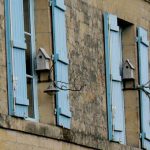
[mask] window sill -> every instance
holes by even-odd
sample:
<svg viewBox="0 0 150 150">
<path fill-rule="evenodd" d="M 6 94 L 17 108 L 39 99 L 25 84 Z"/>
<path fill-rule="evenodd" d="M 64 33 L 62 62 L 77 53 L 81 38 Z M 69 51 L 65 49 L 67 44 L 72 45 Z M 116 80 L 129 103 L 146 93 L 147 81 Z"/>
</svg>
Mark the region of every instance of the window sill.
<svg viewBox="0 0 150 150">
<path fill-rule="evenodd" d="M 63 141 L 80 145 L 94 148 L 98 149 L 102 147 L 106 141 L 107 140 L 103 140 L 99 137 L 95 137 L 94 135 L 87 135 L 84 133 L 83 133 L 76 131 L 65 129 L 61 127 L 41 123 L 30 120 L 26 120 L 3 114 L 0 114 L 0 128 L 22 132 L 29 134 L 35 135 L 48 138 L 59 140 Z"/>
</svg>

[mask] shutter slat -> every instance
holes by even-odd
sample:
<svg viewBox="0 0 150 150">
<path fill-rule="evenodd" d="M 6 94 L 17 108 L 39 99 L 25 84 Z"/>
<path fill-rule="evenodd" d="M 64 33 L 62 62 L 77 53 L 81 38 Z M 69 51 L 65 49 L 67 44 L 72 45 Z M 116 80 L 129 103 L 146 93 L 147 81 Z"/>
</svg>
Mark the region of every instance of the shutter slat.
<svg viewBox="0 0 150 150">
<path fill-rule="evenodd" d="M 149 140 L 150 143 L 150 131 L 145 134 L 145 139 Z"/>
<path fill-rule="evenodd" d="M 17 41 L 13 41 L 13 46 L 14 48 L 18 48 L 24 50 L 27 48 L 25 43 L 23 42 L 18 41 L 20 42 Z"/>
<path fill-rule="evenodd" d="M 16 104 L 19 105 L 23 105 L 28 106 L 29 104 L 29 100 L 28 99 L 24 99 L 21 97 L 22 98 L 18 97 L 16 99 Z"/>
<path fill-rule="evenodd" d="M 60 55 L 59 54 L 55 54 L 54 60 L 56 61 L 60 61 L 60 62 L 65 64 L 68 65 L 69 65 L 69 61 L 67 57 L 66 58 L 60 57 Z"/>
<path fill-rule="evenodd" d="M 65 11 L 66 9 L 65 5 L 64 4 L 64 0 L 55 0 L 55 7 L 59 7 L 58 8 L 62 10 L 60 11 Z"/>
<path fill-rule="evenodd" d="M 119 27 L 117 21 L 117 16 L 110 14 L 109 15 L 109 22 L 110 30 L 111 30 L 115 32 L 115 31 L 118 32 L 119 31 Z"/>
</svg>

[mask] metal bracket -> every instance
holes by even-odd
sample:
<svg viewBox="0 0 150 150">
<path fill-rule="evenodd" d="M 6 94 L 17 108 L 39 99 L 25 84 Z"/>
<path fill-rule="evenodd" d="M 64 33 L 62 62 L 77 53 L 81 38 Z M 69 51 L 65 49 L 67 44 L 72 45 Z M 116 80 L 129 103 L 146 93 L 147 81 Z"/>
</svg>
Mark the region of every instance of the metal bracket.
<svg viewBox="0 0 150 150">
<path fill-rule="evenodd" d="M 141 133 L 140 134 L 140 139 L 144 139 L 145 135 L 145 133 L 143 132 Z"/>
<path fill-rule="evenodd" d="M 13 100 L 13 112 L 15 115 L 16 105 L 16 97 L 14 97 Z"/>
<path fill-rule="evenodd" d="M 51 57 L 52 60 L 54 60 L 54 54 L 52 54 Z"/>
<path fill-rule="evenodd" d="M 142 133 L 140 133 L 139 136 L 140 139 L 142 139 Z"/>
<path fill-rule="evenodd" d="M 18 78 L 16 77 L 13 78 L 13 84 L 14 82 L 13 86 L 13 90 L 16 90 L 17 86 L 17 82 Z"/>
<path fill-rule="evenodd" d="M 136 42 L 140 41 L 139 40 L 138 36 L 137 38 L 136 36 Z"/>
</svg>

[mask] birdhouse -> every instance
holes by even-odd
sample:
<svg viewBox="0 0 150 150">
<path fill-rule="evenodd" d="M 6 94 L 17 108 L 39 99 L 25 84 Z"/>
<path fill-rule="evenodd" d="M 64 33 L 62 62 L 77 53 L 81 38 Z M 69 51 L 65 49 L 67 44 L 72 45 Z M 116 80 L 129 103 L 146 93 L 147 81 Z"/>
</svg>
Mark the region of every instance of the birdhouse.
<svg viewBox="0 0 150 150">
<path fill-rule="evenodd" d="M 50 70 L 49 61 L 50 63 L 50 57 L 46 52 L 44 48 L 40 48 L 38 53 L 36 57 L 37 66 L 36 69 L 38 71 Z"/>
<path fill-rule="evenodd" d="M 124 62 L 123 67 L 123 80 L 129 80 L 134 79 L 134 72 L 135 68 L 134 67 L 128 59 Z"/>
</svg>

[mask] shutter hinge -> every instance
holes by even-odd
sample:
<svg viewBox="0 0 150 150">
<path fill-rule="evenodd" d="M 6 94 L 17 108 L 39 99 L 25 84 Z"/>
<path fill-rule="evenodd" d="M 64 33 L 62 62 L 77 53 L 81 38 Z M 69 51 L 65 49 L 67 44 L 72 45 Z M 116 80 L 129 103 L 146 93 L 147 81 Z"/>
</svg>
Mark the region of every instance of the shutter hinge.
<svg viewBox="0 0 150 150">
<path fill-rule="evenodd" d="M 17 79 L 18 81 L 17 77 L 14 77 L 13 80 L 13 90 L 16 90 L 17 86 Z"/>
<path fill-rule="evenodd" d="M 52 6 L 52 2 L 54 1 L 50 0 L 49 1 L 49 6 Z"/>
<path fill-rule="evenodd" d="M 116 106 L 112 106 L 112 116 L 113 120 L 115 118 L 116 108 L 117 110 Z"/>
<path fill-rule="evenodd" d="M 12 39 L 10 42 L 11 46 L 12 49 L 14 44 L 13 40 Z"/>
<path fill-rule="evenodd" d="M 140 41 L 139 40 L 138 36 L 137 38 L 136 36 L 136 42 Z"/>
<path fill-rule="evenodd" d="M 55 116 L 57 113 L 57 109 L 55 109 L 54 112 Z"/>
<path fill-rule="evenodd" d="M 14 101 L 13 106 L 14 104 L 13 109 L 14 115 L 15 113 L 16 100 L 16 97 L 14 97 Z"/>
<path fill-rule="evenodd" d="M 140 133 L 139 137 L 140 135 L 140 139 L 144 139 L 145 137 L 145 133 Z"/>
<path fill-rule="evenodd" d="M 27 117 L 27 116 L 25 112 L 24 111 L 23 118 L 26 119 Z"/>
<path fill-rule="evenodd" d="M 37 60 L 35 56 L 34 61 L 34 71 L 37 67 Z"/>
<path fill-rule="evenodd" d="M 139 136 L 140 139 L 142 139 L 142 133 L 140 133 Z"/>
<path fill-rule="evenodd" d="M 119 142 L 120 145 L 122 142 L 121 138 L 120 137 L 118 142 Z"/>
<path fill-rule="evenodd" d="M 54 60 L 54 54 L 52 54 L 51 57 L 52 60 Z"/>
<path fill-rule="evenodd" d="M 110 80 L 112 80 L 112 74 L 110 74 Z"/>
</svg>

